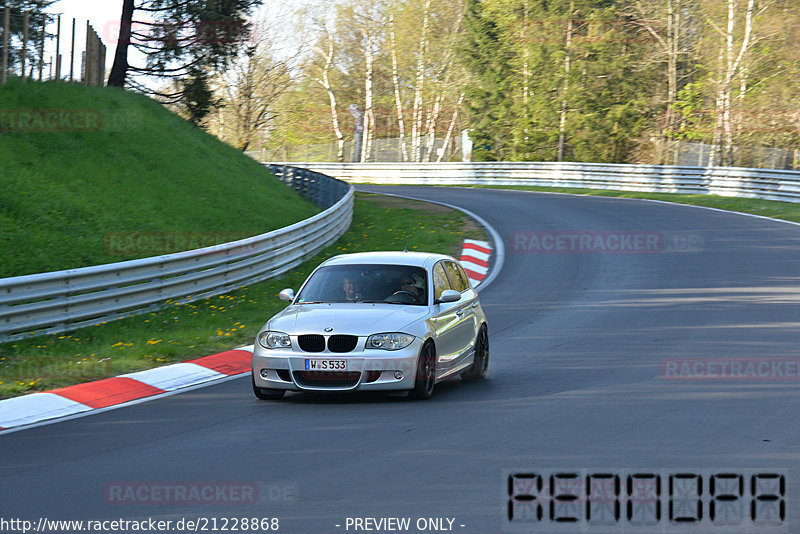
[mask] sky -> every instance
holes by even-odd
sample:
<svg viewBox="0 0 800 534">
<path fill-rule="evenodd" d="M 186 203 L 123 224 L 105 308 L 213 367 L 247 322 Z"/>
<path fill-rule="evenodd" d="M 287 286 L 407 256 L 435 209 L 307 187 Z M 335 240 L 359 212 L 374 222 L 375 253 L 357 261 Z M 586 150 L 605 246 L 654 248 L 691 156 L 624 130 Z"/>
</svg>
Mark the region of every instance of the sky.
<svg viewBox="0 0 800 534">
<path fill-rule="evenodd" d="M 72 26 L 72 19 L 76 18 L 76 49 L 74 70 L 78 78 L 81 65 L 81 52 L 85 50 L 86 30 L 87 21 L 91 24 L 107 48 L 106 57 L 107 69 L 111 68 L 113 61 L 122 7 L 122 0 L 59 0 L 46 9 L 49 14 L 62 14 L 61 27 L 61 34 L 62 74 L 69 75 L 70 45 Z M 56 46 L 55 39 L 50 39 L 46 48 L 46 55 L 51 56 L 55 53 Z M 48 32 L 55 34 L 57 26 L 55 22 L 48 26 Z"/>
<path fill-rule="evenodd" d="M 75 77 L 80 78 L 81 60 L 81 52 L 85 51 L 86 29 L 87 22 L 91 24 L 107 48 L 106 57 L 107 73 L 111 68 L 115 54 L 123 0 L 57 0 L 46 11 L 52 14 L 62 14 L 61 23 L 61 34 L 62 76 L 69 76 L 70 69 L 69 65 L 71 45 L 72 19 L 76 19 L 75 58 Z M 254 18 L 260 19 L 288 4 L 301 5 L 309 0 L 267 0 Z M 56 54 L 56 39 L 49 39 L 45 50 L 46 62 Z M 144 65 L 144 59 L 135 50 L 129 49 L 129 63 Z M 58 25 L 54 22 L 48 26 L 48 32 L 55 34 Z"/>
</svg>

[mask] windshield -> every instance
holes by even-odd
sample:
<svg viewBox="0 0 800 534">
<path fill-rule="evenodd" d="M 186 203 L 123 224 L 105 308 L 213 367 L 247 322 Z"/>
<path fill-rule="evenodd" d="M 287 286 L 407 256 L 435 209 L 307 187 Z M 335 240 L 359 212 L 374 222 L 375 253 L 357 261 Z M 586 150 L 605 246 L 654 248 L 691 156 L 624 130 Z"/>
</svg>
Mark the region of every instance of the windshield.
<svg viewBox="0 0 800 534">
<path fill-rule="evenodd" d="M 365 302 L 384 302 L 396 304 L 421 305 L 427 304 L 427 278 L 425 269 L 418 267 L 402 265 L 343 265 L 322 267 L 313 274 L 298 296 L 296 303 Z"/>
</svg>

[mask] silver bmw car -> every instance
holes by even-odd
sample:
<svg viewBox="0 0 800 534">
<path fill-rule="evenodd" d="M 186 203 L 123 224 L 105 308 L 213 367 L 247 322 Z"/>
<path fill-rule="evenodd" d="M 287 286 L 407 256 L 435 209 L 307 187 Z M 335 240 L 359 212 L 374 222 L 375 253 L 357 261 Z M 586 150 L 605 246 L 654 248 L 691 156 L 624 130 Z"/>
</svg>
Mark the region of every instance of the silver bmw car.
<svg viewBox="0 0 800 534">
<path fill-rule="evenodd" d="M 467 380 L 485 378 L 489 361 L 488 325 L 476 292 L 459 262 L 447 255 L 413 252 L 372 252 L 336 256 L 326 261 L 313 271 L 296 295 L 292 289 L 281 290 L 280 299 L 292 303 L 270 319 L 258 333 L 253 351 L 252 384 L 255 396 L 261 399 L 279 400 L 286 391 L 340 392 L 358 390 L 407 390 L 412 398 L 429 399 L 436 383 L 458 375 Z"/>
</svg>

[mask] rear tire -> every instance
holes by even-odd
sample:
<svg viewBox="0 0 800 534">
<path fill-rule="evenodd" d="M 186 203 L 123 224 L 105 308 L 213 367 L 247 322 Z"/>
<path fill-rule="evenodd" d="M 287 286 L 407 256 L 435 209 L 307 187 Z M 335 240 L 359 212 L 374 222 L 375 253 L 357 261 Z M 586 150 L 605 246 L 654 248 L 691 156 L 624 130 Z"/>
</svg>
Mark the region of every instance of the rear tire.
<svg viewBox="0 0 800 534">
<path fill-rule="evenodd" d="M 485 324 L 480 329 L 476 342 L 474 359 L 470 368 L 463 372 L 460 376 L 465 380 L 477 380 L 485 378 L 488 369 L 489 359 L 489 349 L 488 330 Z"/>
<path fill-rule="evenodd" d="M 260 388 L 255 385 L 254 377 L 251 374 L 251 380 L 252 384 L 253 392 L 256 397 L 261 400 L 279 400 L 285 395 L 285 390 L 264 388 Z"/>
<path fill-rule="evenodd" d="M 410 394 L 410 399 L 423 400 L 431 399 L 434 390 L 436 375 L 436 357 L 435 348 L 432 342 L 428 341 L 422 346 L 418 360 L 416 372 L 415 385 Z"/>
</svg>

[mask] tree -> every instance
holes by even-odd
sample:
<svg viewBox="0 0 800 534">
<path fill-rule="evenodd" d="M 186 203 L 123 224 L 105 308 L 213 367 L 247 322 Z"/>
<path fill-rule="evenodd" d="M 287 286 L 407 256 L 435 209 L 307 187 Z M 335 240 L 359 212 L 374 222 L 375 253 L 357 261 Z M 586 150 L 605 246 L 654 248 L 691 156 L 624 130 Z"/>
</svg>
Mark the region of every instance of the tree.
<svg viewBox="0 0 800 534">
<path fill-rule="evenodd" d="M 209 77 L 207 72 L 201 69 L 192 67 L 189 70 L 187 78 L 182 82 L 183 88 L 181 92 L 183 96 L 181 102 L 185 108 L 190 122 L 198 126 L 202 120 L 213 108 L 217 106 L 217 102 L 214 98 L 214 94 L 209 85 Z"/>
<path fill-rule="evenodd" d="M 128 85 L 159 96 L 171 103 L 191 97 L 187 92 L 192 92 L 195 97 L 204 90 L 210 70 L 227 64 L 237 53 L 250 30 L 250 24 L 246 19 L 252 8 L 260 4 L 262 0 L 142 0 L 138 5 L 132 0 L 123 0 L 119 37 L 114 61 L 108 84 L 112 86 L 122 87 Z M 176 84 L 180 89 L 167 93 L 151 89 L 142 82 L 131 78 L 131 74 L 164 79 L 186 79 L 185 83 Z M 145 66 L 136 66 L 128 64 L 128 49 L 132 46 L 147 57 Z M 200 113 L 206 107 L 202 105 L 194 109 Z"/>
<path fill-rule="evenodd" d="M 509 97 L 507 85 L 511 78 L 511 68 L 507 59 L 507 48 L 501 40 L 502 31 L 490 13 L 484 12 L 483 0 L 467 0 L 464 21 L 465 32 L 461 52 L 464 63 L 472 78 L 472 82 L 465 90 L 465 97 L 473 143 L 473 159 L 480 161 L 491 161 L 500 159 L 506 151 L 506 143 L 503 129 Z"/>
<path fill-rule="evenodd" d="M 668 136 L 711 144 L 709 165 L 737 165 L 756 166 L 767 163 L 754 156 L 756 151 L 746 148 L 765 145 L 795 149 L 798 138 L 791 117 L 797 102 L 795 95 L 798 89 L 796 70 L 798 33 L 785 30 L 797 27 L 800 14 L 796 1 L 788 0 L 728 0 L 719 3 L 709 0 L 697 0 L 691 4 L 695 14 L 690 33 L 692 54 L 685 55 L 687 84 L 680 90 L 674 108 L 679 119 Z"/>
<path fill-rule="evenodd" d="M 623 161 L 630 157 L 644 128 L 654 118 L 648 111 L 648 96 L 655 82 L 652 70 L 642 64 L 644 32 L 629 20 L 613 0 L 470 0 L 466 17 L 465 60 L 476 84 L 466 90 L 476 158 L 505 159 Z"/>
<path fill-rule="evenodd" d="M 265 20 L 257 36 L 251 39 L 227 68 L 216 72 L 214 82 L 221 107 L 218 115 L 217 128 L 217 136 L 243 151 L 248 150 L 259 134 L 271 125 L 276 115 L 275 105 L 279 98 L 289 87 L 292 81 L 290 72 L 300 52 L 287 53 L 280 49 L 279 43 L 283 38 L 282 32 L 273 26 L 268 26 Z"/>
<path fill-rule="evenodd" d="M 714 25 L 716 30 L 721 34 L 722 42 L 720 47 L 716 96 L 715 104 L 716 124 L 714 131 L 713 149 L 709 163 L 710 167 L 718 163 L 725 165 L 730 165 L 732 161 L 733 133 L 733 123 L 731 117 L 734 80 L 737 75 L 741 77 L 746 76 L 743 71 L 743 60 L 751 45 L 752 39 L 755 9 L 755 0 L 747 0 L 744 18 L 738 22 L 744 26 L 737 41 L 736 29 L 737 21 L 737 8 L 738 0 L 727 0 L 727 24 L 723 27 Z"/>
<path fill-rule="evenodd" d="M 334 57 L 334 36 L 332 31 L 329 26 L 325 23 L 324 34 L 324 42 L 319 43 L 314 49 L 317 54 L 323 59 L 324 63 L 320 70 L 320 76 L 314 80 L 323 87 L 329 99 L 329 103 L 332 128 L 336 136 L 337 142 L 337 161 L 344 162 L 344 138 L 339 123 L 336 96 L 331 84 L 329 74 L 333 65 Z M 328 46 L 323 48 L 324 43 Z"/>
</svg>

